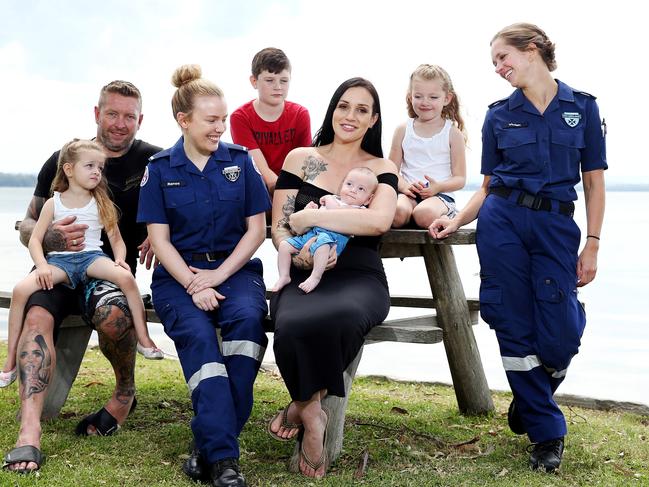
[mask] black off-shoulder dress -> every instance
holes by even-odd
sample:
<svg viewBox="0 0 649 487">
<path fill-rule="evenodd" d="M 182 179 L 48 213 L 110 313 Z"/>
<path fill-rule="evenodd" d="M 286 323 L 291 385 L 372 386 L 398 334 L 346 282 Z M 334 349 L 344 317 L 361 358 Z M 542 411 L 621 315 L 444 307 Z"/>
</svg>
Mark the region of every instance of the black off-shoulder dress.
<svg viewBox="0 0 649 487">
<path fill-rule="evenodd" d="M 323 389 L 332 395 L 344 397 L 343 372 L 355 357 L 363 344 L 365 335 L 375 326 L 383 322 L 389 311 L 390 301 L 388 286 L 378 249 L 380 237 L 353 237 L 340 255 L 334 268 L 325 272 L 322 279 L 314 291 L 306 295 L 298 286 L 311 273 L 291 267 L 291 282 L 271 298 L 271 315 L 275 321 L 274 350 L 276 361 L 289 392 L 293 400 L 302 401 L 310 399 L 314 393 Z M 276 189 L 299 189 L 296 199 L 295 211 L 302 210 L 310 200 L 318 203 L 321 197 L 330 193 L 289 173 L 281 172 Z M 379 183 L 386 184 L 397 190 L 397 177 L 393 174 L 385 173 L 378 176 Z"/>
</svg>

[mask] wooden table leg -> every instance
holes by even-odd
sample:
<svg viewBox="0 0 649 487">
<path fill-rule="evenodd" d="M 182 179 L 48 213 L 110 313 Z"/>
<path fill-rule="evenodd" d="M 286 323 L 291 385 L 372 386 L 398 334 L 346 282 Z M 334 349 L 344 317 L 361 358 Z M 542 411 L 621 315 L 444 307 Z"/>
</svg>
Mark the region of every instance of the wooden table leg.
<svg viewBox="0 0 649 487">
<path fill-rule="evenodd" d="M 482 414 L 492 411 L 494 407 L 484 372 L 472 327 L 468 306 L 462 283 L 457 269 L 451 245 L 426 244 L 421 246 L 430 285 L 436 304 L 438 324 L 444 331 L 444 344 L 460 412 L 464 414 Z"/>
</svg>

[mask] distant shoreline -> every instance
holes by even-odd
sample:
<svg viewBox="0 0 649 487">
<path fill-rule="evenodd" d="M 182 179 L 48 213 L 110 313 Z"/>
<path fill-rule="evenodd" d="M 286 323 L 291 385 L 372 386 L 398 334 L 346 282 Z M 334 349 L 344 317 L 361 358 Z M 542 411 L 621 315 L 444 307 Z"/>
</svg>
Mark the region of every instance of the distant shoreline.
<svg viewBox="0 0 649 487">
<path fill-rule="evenodd" d="M 37 176 L 32 174 L 24 174 L 6 173 L 0 172 L 0 187 L 35 187 L 37 179 Z"/>
<path fill-rule="evenodd" d="M 35 188 L 38 176 L 30 174 L 12 174 L 0 172 L 0 187 L 6 188 L 11 187 L 19 188 L 24 187 Z M 636 183 L 614 182 L 607 182 L 606 187 L 607 191 L 634 192 L 649 192 L 649 183 Z M 462 189 L 466 191 L 474 191 L 481 187 L 479 183 L 470 182 Z M 582 186 L 578 184 L 577 191 L 583 191 Z"/>
</svg>

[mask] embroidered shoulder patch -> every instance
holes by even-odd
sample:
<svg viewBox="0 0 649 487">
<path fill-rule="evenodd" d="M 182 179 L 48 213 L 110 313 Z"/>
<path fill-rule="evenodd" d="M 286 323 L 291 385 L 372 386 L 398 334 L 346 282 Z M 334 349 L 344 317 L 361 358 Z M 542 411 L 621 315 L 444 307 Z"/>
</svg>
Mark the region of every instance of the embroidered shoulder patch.
<svg viewBox="0 0 649 487">
<path fill-rule="evenodd" d="M 142 188 L 148 182 L 149 176 L 149 171 L 148 164 L 145 168 L 145 170 L 141 180 L 140 185 Z"/>
</svg>

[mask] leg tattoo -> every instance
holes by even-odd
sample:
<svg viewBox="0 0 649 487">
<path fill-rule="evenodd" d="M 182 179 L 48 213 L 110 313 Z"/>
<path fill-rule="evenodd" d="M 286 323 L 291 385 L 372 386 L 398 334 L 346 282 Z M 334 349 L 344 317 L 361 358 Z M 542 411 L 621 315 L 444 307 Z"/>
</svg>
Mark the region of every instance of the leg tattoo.
<svg viewBox="0 0 649 487">
<path fill-rule="evenodd" d="M 19 361 L 20 379 L 23 386 L 23 391 L 22 400 L 26 400 L 33 395 L 44 391 L 51 381 L 52 369 L 52 356 L 43 336 L 38 334 L 33 337 L 27 338 L 23 343 L 19 353 Z"/>
</svg>

